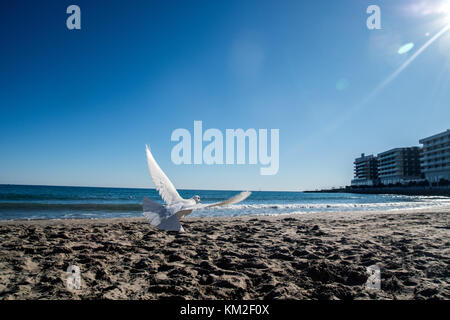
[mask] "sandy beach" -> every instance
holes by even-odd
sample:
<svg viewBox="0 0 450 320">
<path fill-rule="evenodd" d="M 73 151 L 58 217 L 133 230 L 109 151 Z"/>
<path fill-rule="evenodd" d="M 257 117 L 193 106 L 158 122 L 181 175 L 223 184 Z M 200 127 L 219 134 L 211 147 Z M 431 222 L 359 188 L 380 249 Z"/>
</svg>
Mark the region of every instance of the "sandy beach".
<svg viewBox="0 0 450 320">
<path fill-rule="evenodd" d="M 435 210 L 359 213 L 309 214 L 274 217 L 218 218 L 189 218 L 182 220 L 186 233 L 176 234 L 156 230 L 143 219 L 0 221 L 0 299 L 274 299 L 450 299 L 450 209 Z M 365 284 L 367 279 L 366 267 L 377 263 L 381 270 L 381 290 L 367 289 Z M 80 290 L 70 290 L 66 288 L 67 268 L 71 263 L 80 267 L 82 281 Z"/>
</svg>

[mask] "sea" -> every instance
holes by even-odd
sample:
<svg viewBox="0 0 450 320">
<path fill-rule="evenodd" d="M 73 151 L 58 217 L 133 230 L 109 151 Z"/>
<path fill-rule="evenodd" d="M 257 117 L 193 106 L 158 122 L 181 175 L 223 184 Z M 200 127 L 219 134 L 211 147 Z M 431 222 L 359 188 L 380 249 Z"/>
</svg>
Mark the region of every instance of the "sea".
<svg viewBox="0 0 450 320">
<path fill-rule="evenodd" d="M 0 185 L 0 220 L 33 219 L 56 219 L 85 218 L 90 219 L 107 218 L 142 217 L 142 201 L 145 196 L 157 202 L 163 203 L 155 189 L 121 188 L 87 187 L 50 186 Z M 218 207 L 192 212 L 191 217 L 229 217 L 251 215 L 272 215 L 359 211 L 417 209 L 436 208 L 450 205 L 450 198 L 431 196 L 377 195 L 371 195 L 344 193 L 313 193 L 266 191 L 254 191 L 251 196 L 241 203 L 225 207 Z M 238 193 L 239 191 L 179 190 L 180 195 L 185 198 L 189 198 L 195 195 L 199 195 L 203 203 L 212 203 L 222 201 Z"/>
</svg>

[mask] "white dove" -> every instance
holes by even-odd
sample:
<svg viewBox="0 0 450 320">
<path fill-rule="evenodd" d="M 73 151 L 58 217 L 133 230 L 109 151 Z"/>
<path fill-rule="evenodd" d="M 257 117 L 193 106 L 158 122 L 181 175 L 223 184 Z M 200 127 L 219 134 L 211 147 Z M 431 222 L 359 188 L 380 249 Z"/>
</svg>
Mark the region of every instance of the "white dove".
<svg viewBox="0 0 450 320">
<path fill-rule="evenodd" d="M 188 215 L 194 210 L 234 204 L 243 201 L 252 193 L 248 191 L 242 192 L 224 201 L 210 204 L 202 204 L 199 196 L 197 195 L 189 199 L 183 199 L 178 193 L 174 186 L 156 162 L 147 145 L 146 146 L 146 153 L 150 174 L 158 192 L 161 197 L 166 204 L 164 206 L 144 197 L 143 202 L 143 213 L 151 225 L 153 225 L 162 230 L 183 232 L 184 230 L 179 221 L 182 217 Z"/>
</svg>

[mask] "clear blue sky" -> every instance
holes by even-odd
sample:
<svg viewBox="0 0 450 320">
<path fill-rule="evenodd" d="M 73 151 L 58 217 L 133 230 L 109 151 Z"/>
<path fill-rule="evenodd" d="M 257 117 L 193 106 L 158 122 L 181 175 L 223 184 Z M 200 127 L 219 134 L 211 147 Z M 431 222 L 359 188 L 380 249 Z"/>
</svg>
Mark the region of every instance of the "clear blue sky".
<svg viewBox="0 0 450 320">
<path fill-rule="evenodd" d="M 144 144 L 149 144 L 156 158 L 177 187 L 208 189 L 298 190 L 346 185 L 352 177 L 352 162 L 361 152 L 378 153 L 394 147 L 417 145 L 420 138 L 440 132 L 450 127 L 450 31 L 435 41 L 393 81 L 365 104 L 361 104 L 372 91 L 445 25 L 442 10 L 437 9 L 444 1 L 401 0 L 391 1 L 340 0 L 290 1 L 103 1 L 61 0 L 57 1 L 1 1 L 0 10 L 0 183 L 132 187 L 152 187 L 145 160 Z M 229 166 L 176 166 L 170 160 L 170 152 L 175 143 L 170 141 L 171 132 L 178 127 L 192 130 L 194 120 L 202 120 L 205 128 L 280 128 L 280 169 L 276 176 L 259 176 L 259 165 Z M 66 27 L 66 9 L 71 3 L 81 6 L 81 30 L 70 31 Z M 382 30 L 368 30 L 366 9 L 371 3 L 381 6 Z M 397 49 L 409 42 L 416 44 L 410 52 L 400 55 Z"/>
</svg>

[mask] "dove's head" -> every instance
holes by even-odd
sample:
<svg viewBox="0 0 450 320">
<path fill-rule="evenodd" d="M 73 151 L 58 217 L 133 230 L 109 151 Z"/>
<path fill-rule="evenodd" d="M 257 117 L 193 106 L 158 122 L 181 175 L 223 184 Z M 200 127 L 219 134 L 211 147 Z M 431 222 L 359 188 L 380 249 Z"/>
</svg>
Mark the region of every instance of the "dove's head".
<svg viewBox="0 0 450 320">
<path fill-rule="evenodd" d="M 194 199 L 196 203 L 201 203 L 201 201 L 200 196 L 196 195 L 192 198 Z"/>
</svg>

